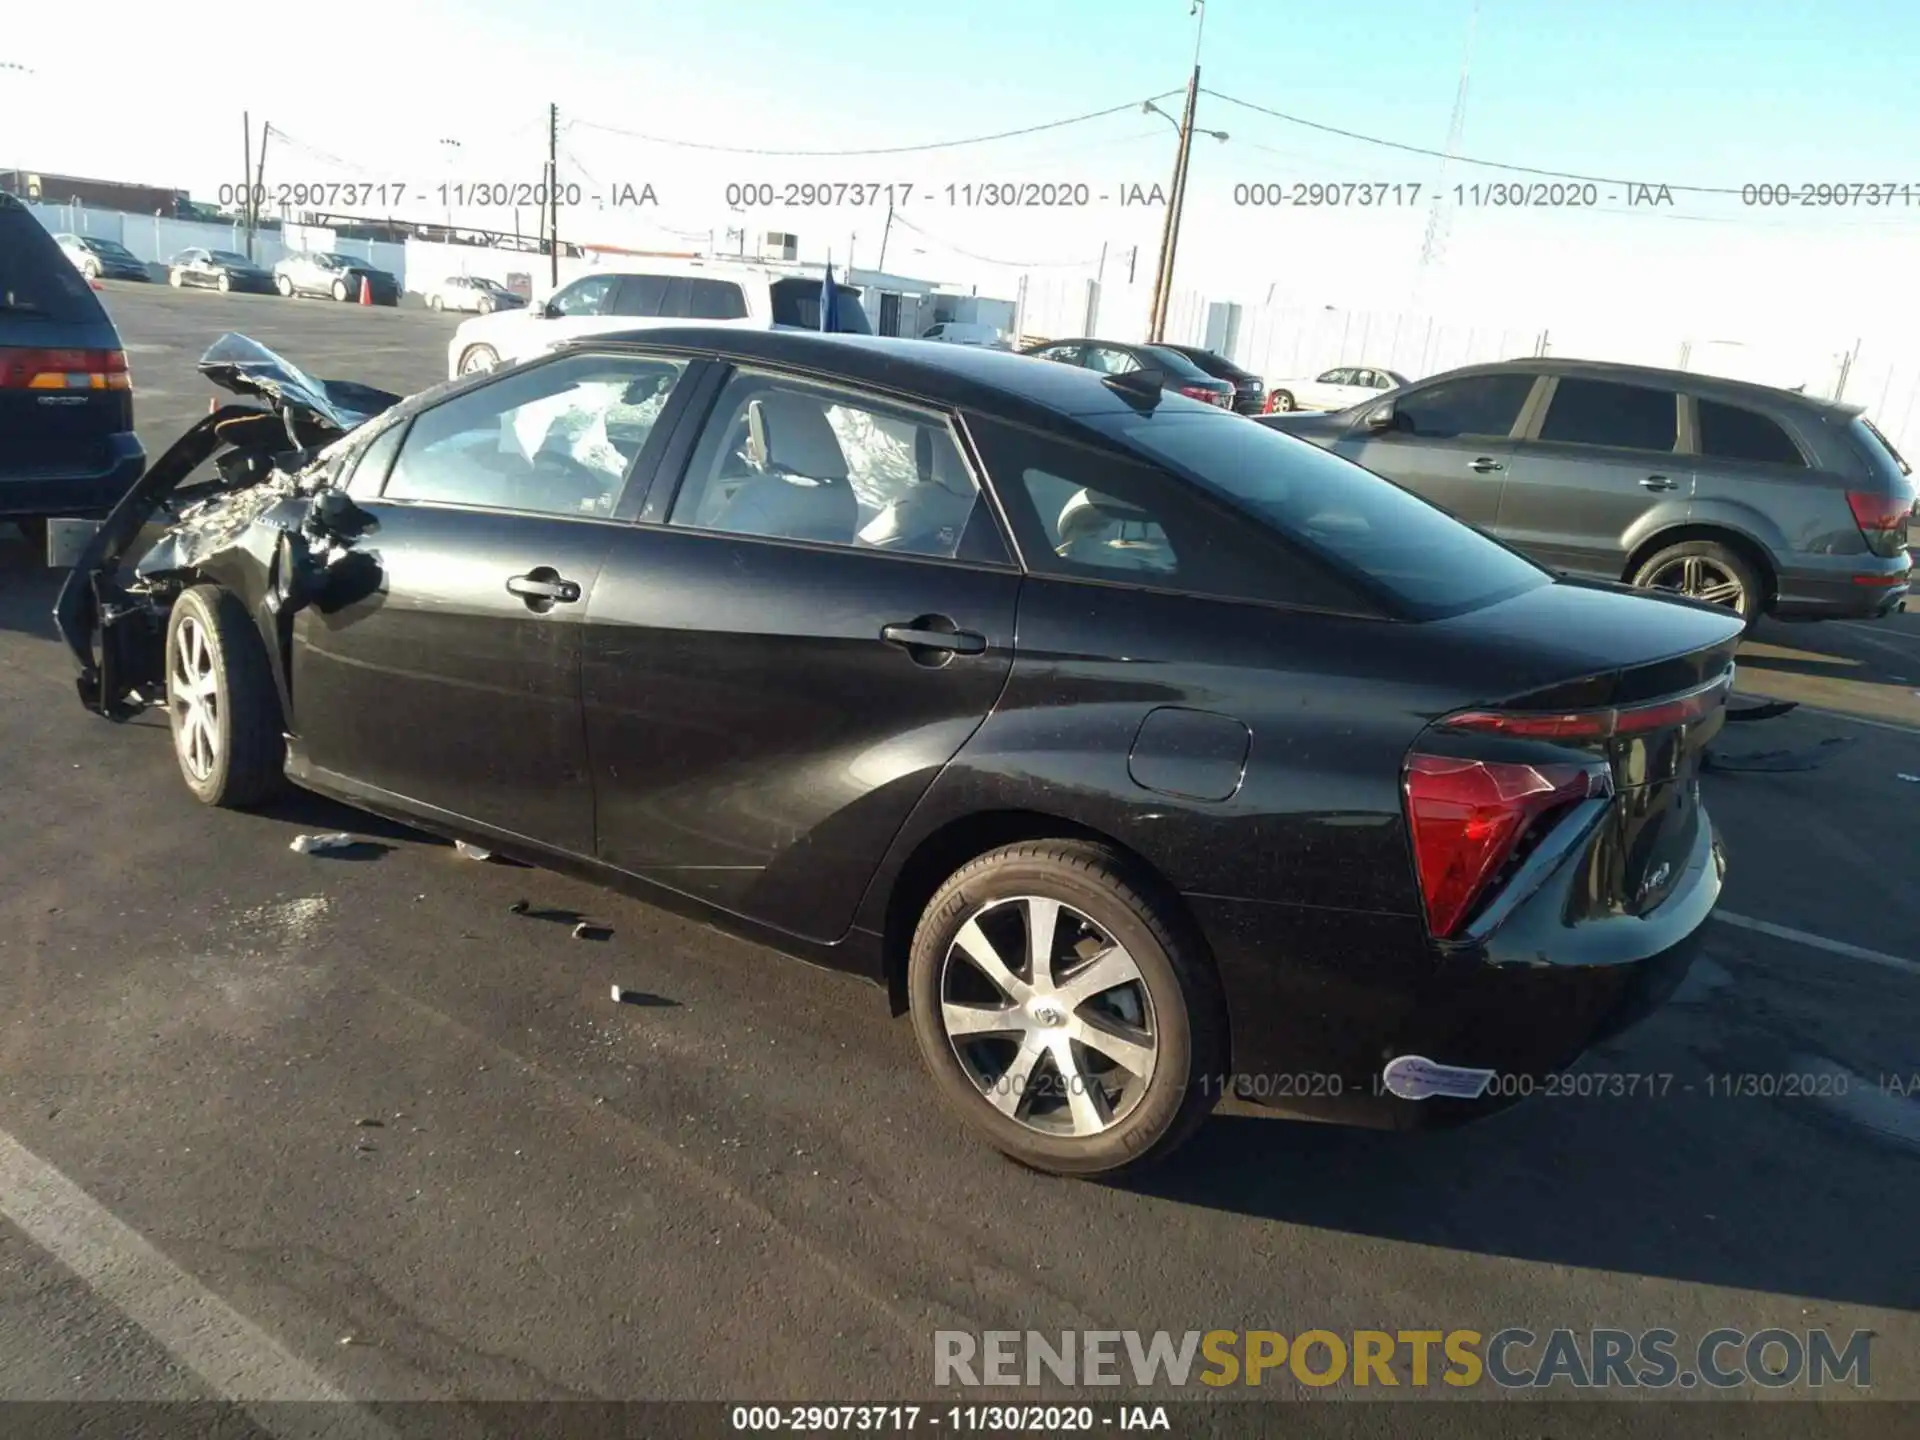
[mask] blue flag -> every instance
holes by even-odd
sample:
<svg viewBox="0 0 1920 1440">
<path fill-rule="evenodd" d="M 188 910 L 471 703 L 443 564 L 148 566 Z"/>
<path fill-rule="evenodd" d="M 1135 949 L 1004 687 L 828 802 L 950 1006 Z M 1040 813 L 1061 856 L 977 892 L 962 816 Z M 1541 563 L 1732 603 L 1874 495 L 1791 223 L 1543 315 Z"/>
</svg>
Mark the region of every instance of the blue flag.
<svg viewBox="0 0 1920 1440">
<path fill-rule="evenodd" d="M 822 283 L 820 305 L 820 330 L 824 332 L 837 332 L 840 326 L 838 291 L 834 281 L 832 264 L 829 260 Z"/>
</svg>

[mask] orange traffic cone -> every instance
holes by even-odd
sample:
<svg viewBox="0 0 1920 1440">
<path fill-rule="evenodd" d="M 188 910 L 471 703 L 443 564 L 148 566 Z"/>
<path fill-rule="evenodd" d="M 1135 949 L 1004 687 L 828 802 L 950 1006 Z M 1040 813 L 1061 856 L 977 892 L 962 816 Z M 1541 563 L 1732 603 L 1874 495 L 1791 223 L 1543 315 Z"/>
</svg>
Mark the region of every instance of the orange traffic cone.
<svg viewBox="0 0 1920 1440">
<path fill-rule="evenodd" d="M 359 295 L 359 304 L 363 306 L 369 306 L 373 305 L 370 282 L 367 276 L 363 275 Z"/>
</svg>

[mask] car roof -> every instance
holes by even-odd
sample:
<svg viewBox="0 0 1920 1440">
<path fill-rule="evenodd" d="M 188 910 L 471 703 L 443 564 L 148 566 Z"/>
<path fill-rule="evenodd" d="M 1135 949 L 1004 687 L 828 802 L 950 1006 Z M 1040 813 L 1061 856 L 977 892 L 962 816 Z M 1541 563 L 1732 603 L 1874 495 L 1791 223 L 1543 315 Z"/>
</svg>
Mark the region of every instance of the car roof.
<svg viewBox="0 0 1920 1440">
<path fill-rule="evenodd" d="M 653 260 L 646 257 L 624 256 L 606 260 L 583 271 L 576 279 L 589 278 L 595 275 L 640 276 L 656 275 L 677 276 L 708 276 L 735 280 L 750 279 L 769 282 L 788 278 L 818 285 L 822 278 L 782 267 L 735 261 L 709 261 L 704 259 L 681 257 L 661 257 Z M 856 289 L 861 287 L 836 276 L 836 285 L 841 288 Z"/>
<path fill-rule="evenodd" d="M 1622 363 L 1557 357 L 1541 357 L 1477 364 L 1446 372 L 1448 376 L 1515 372 L 1576 377 L 1678 389 L 1697 396 L 1750 405 L 1791 406 L 1850 418 L 1865 408 L 1754 382 L 1718 377 L 1707 374 Z"/>
<path fill-rule="evenodd" d="M 835 334 L 803 330 L 759 330 L 731 326 L 671 325 L 586 337 L 564 348 L 596 347 L 611 344 L 691 352 L 732 361 L 813 370 L 857 384 L 890 391 L 945 407 L 979 409 L 1046 427 L 1062 418 L 1125 415 L 1139 403 L 1110 386 L 1096 373 L 1013 352 L 974 347 L 934 345 L 912 338 Z M 1218 415 L 1218 408 L 1172 395 L 1158 402 Z M 1086 427 L 1090 434 L 1104 435 L 1097 427 Z"/>
</svg>

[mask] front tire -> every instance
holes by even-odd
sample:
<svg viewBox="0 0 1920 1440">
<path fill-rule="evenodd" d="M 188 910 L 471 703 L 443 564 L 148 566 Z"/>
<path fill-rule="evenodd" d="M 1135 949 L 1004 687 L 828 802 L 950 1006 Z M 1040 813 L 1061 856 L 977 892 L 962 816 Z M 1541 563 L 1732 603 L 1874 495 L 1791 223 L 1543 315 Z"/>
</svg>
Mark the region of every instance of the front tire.
<svg viewBox="0 0 1920 1440">
<path fill-rule="evenodd" d="M 1282 390 L 1275 393 L 1270 404 L 1270 410 L 1275 413 L 1289 413 L 1295 411 L 1298 407 L 1294 397 L 1290 392 Z"/>
<path fill-rule="evenodd" d="M 183 280 L 181 272 L 177 269 L 169 269 L 169 283 L 174 288 L 182 288 L 183 284 Z"/>
<path fill-rule="evenodd" d="M 443 302 L 441 297 L 437 293 L 428 297 L 427 305 L 430 310 L 437 313 L 443 310 Z"/>
<path fill-rule="evenodd" d="M 289 278 L 283 274 L 275 277 L 275 289 L 282 298 L 293 298 L 295 293 L 293 285 Z"/>
<path fill-rule="evenodd" d="M 1209 1114 L 1223 1087 L 1227 1047 L 1226 1009 L 1210 961 L 1169 897 L 1105 847 L 1074 840 L 1015 844 L 983 855 L 954 873 L 929 902 L 916 930 L 908 965 L 909 1004 L 922 1058 L 942 1095 L 970 1127 L 1012 1159 L 1037 1170 L 1072 1176 L 1110 1176 L 1158 1162 L 1184 1142 Z"/>
<path fill-rule="evenodd" d="M 98 280 L 101 276 L 101 268 L 98 262 L 89 260 L 82 268 L 83 275 L 89 280 Z"/>
<path fill-rule="evenodd" d="M 332 297 L 337 302 L 345 302 L 348 297 L 348 289 L 344 280 L 337 280 L 332 285 Z"/>
<path fill-rule="evenodd" d="M 203 585 L 185 590 L 175 602 L 168 622 L 166 646 L 166 704 L 179 768 L 188 788 L 202 804 L 240 809 L 264 800 L 284 786 L 284 745 L 282 717 L 265 647 L 239 599 L 217 586 Z"/>
<path fill-rule="evenodd" d="M 1759 620 L 1765 604 L 1765 584 L 1750 560 L 1735 548 L 1715 541 L 1689 540 L 1664 548 L 1651 556 L 1633 573 L 1632 582 L 1638 588 L 1676 593 L 1723 606 L 1737 613 L 1750 630 Z"/>
<path fill-rule="evenodd" d="M 230 293 L 232 286 L 231 278 L 228 274 L 222 273 L 218 278 L 217 283 L 217 289 L 222 293 Z"/>
<path fill-rule="evenodd" d="M 498 353 L 489 345 L 479 344 L 470 347 L 462 354 L 459 365 L 459 373 L 465 375 L 493 369 L 500 363 Z"/>
</svg>

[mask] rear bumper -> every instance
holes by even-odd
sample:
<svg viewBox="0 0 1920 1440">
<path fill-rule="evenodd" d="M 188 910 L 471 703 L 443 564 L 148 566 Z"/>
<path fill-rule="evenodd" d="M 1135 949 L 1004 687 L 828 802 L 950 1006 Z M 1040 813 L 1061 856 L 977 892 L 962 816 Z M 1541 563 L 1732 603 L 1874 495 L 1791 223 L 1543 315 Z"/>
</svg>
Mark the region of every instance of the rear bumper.
<svg viewBox="0 0 1920 1440">
<path fill-rule="evenodd" d="M 146 455 L 135 434 L 123 433 L 109 437 L 112 459 L 106 468 L 97 472 L 74 474 L 30 474 L 15 476 L 0 472 L 0 518 L 52 516 L 93 519 L 106 515 L 137 481 L 145 467 Z"/>
<path fill-rule="evenodd" d="M 1234 1075 L 1218 1085 L 1245 1101 L 1291 1116 L 1386 1129 L 1436 1128 L 1465 1123 L 1534 1096 L 1650 1098 L 1654 1087 L 1649 1076 L 1564 1074 L 1589 1048 L 1630 1027 L 1664 1003 L 1688 972 L 1721 889 L 1725 862 L 1705 814 L 1686 872 L 1659 908 L 1643 917 L 1618 917 L 1570 928 L 1562 922 L 1567 884 L 1550 882 L 1474 951 L 1437 956 L 1416 917 L 1364 915 L 1197 897 L 1188 900 L 1213 947 L 1230 1008 Z M 1401 1056 L 1419 1056 L 1444 1066 L 1494 1072 L 1478 1099 L 1402 1099 L 1387 1090 L 1382 1069 Z"/>
<path fill-rule="evenodd" d="M 1801 565 L 1782 570 L 1778 582 L 1778 594 L 1770 613 L 1785 619 L 1876 619 L 1900 610 L 1911 592 L 1912 562 L 1905 553 L 1891 559 L 1868 555 L 1824 557 L 1819 568 Z"/>
</svg>

